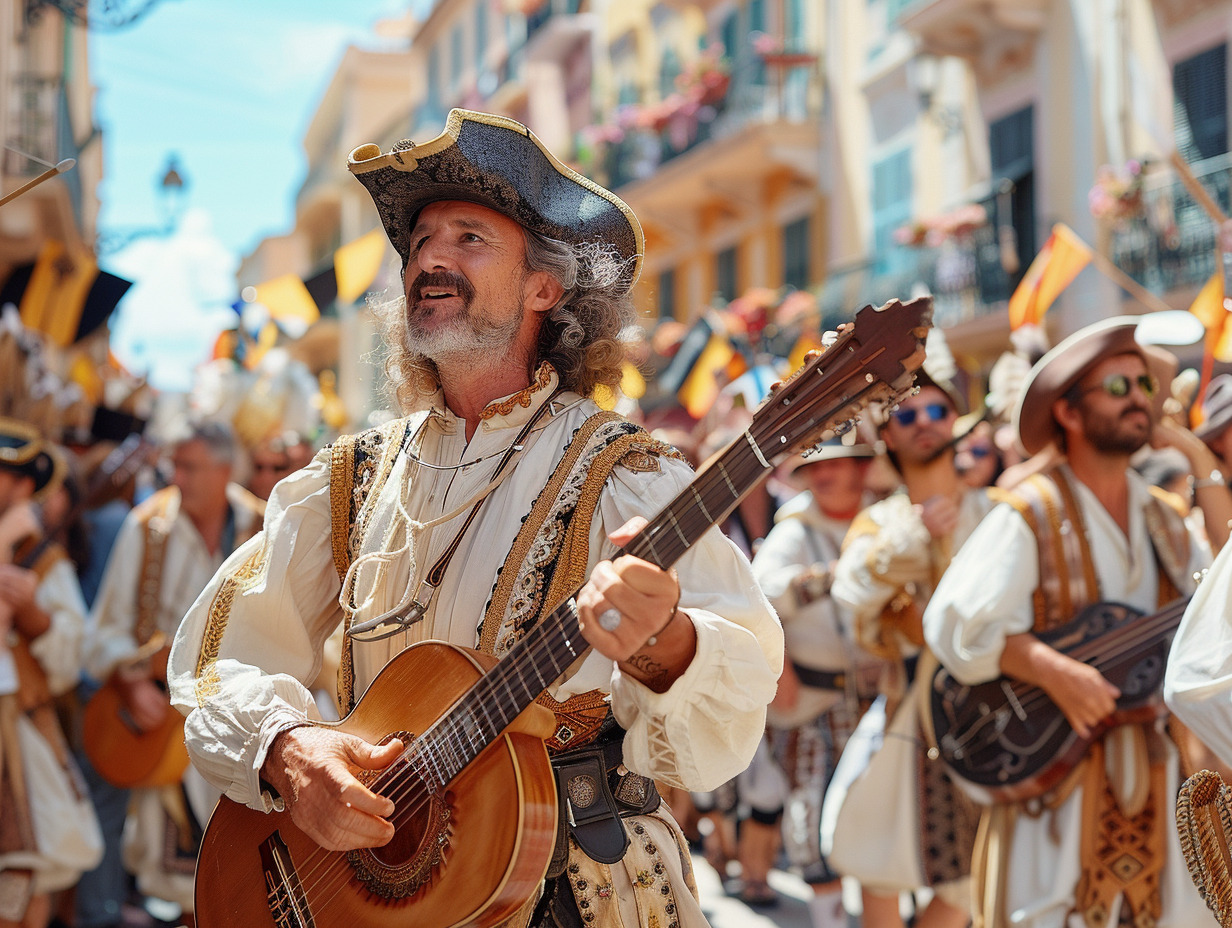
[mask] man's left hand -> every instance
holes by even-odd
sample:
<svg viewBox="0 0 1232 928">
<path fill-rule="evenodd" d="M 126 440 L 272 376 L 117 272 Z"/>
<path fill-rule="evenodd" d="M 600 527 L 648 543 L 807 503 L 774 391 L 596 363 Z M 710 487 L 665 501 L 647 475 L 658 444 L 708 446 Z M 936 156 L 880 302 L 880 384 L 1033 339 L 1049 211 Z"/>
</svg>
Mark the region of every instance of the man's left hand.
<svg viewBox="0 0 1232 928">
<path fill-rule="evenodd" d="M 622 669 L 657 691 L 665 691 L 691 662 L 696 646 L 695 632 L 691 620 L 678 610 L 680 591 L 676 573 L 630 555 L 623 555 L 612 561 L 601 561 L 577 596 L 583 636 L 600 653 L 619 663 Z M 643 517 L 635 517 L 608 536 L 617 546 L 626 544 L 648 523 Z M 605 629 L 598 618 L 609 610 L 615 610 L 620 620 Z"/>
</svg>

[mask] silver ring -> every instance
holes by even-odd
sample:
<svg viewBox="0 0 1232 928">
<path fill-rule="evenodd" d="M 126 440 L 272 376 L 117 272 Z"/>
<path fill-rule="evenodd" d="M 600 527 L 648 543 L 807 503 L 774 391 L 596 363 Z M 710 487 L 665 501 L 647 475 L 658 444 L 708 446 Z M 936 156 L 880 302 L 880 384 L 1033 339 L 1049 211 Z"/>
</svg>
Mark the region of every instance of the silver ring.
<svg viewBox="0 0 1232 928">
<path fill-rule="evenodd" d="M 598 615 L 597 618 L 598 623 L 603 630 L 612 633 L 618 629 L 622 621 L 623 617 L 622 613 L 616 608 L 609 608 Z"/>
</svg>

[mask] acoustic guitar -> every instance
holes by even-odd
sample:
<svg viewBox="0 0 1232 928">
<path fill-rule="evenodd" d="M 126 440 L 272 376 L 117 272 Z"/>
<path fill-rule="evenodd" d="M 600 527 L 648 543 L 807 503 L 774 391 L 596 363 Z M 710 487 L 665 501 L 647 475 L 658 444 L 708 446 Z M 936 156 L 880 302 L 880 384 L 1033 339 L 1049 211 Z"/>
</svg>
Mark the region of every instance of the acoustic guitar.
<svg viewBox="0 0 1232 928">
<path fill-rule="evenodd" d="M 381 671 L 349 715 L 331 726 L 376 743 L 399 737 L 407 748 L 388 769 L 365 775 L 369 787 L 395 800 L 395 838 L 387 846 L 347 852 L 324 851 L 298 829 L 287 812 L 261 813 L 223 797 L 207 826 L 197 862 L 195 917 L 199 928 L 343 928 L 373 924 L 427 928 L 461 925 L 492 926 L 513 914 L 537 891 L 550 862 L 557 826 L 557 792 L 544 741 L 556 728 L 553 714 L 533 701 L 588 649 L 572 596 L 542 619 L 500 659 L 441 642 L 423 642 L 407 648 Z M 893 403 L 913 387 L 913 374 L 924 358 L 923 340 L 932 317 L 929 298 L 862 309 L 825 352 L 814 356 L 759 407 L 751 424 L 622 550 L 666 568 L 717 523 L 791 451 L 849 428 L 860 409 L 875 400 Z"/>
<path fill-rule="evenodd" d="M 940 758 L 973 795 L 988 803 L 1032 799 L 1052 789 L 1080 762 L 1091 742 L 1116 725 L 1152 720 L 1164 712 L 1161 689 L 1171 640 L 1189 601 L 1189 596 L 1177 600 L 1155 614 L 1144 614 L 1124 604 L 1103 602 L 1090 605 L 1070 622 L 1037 635 L 1045 644 L 1094 667 L 1121 691 L 1114 714 L 1093 729 L 1089 738 L 1078 736 L 1051 698 L 1039 687 L 1003 676 L 974 686 L 962 685 L 942 667 L 933 676 L 930 692 L 930 718 Z"/>
</svg>

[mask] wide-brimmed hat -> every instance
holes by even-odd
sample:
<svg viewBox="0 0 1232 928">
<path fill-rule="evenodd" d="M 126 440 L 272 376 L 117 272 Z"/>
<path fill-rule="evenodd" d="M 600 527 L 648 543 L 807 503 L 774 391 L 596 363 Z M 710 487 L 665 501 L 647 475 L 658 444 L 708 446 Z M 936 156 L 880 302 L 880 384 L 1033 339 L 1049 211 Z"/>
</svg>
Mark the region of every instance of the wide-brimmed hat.
<svg viewBox="0 0 1232 928">
<path fill-rule="evenodd" d="M 1012 417 L 1019 442 L 1028 455 L 1036 454 L 1061 433 L 1052 413 L 1052 404 L 1059 399 L 1093 367 L 1105 358 L 1128 353 L 1138 354 L 1150 366 L 1150 358 L 1134 337 L 1141 318 L 1134 316 L 1118 316 L 1102 320 L 1075 332 L 1047 352 L 1031 369 Z"/>
<path fill-rule="evenodd" d="M 55 447 L 43 440 L 35 429 L 21 421 L 0 417 L 0 466 L 31 478 L 34 483 L 33 499 L 40 499 L 55 488 L 63 479 L 66 467 L 64 460 Z"/>
<path fill-rule="evenodd" d="M 539 234 L 572 244 L 588 242 L 611 244 L 628 266 L 628 282 L 631 287 L 640 273 L 644 249 L 643 229 L 630 208 L 614 194 L 562 164 L 526 126 L 506 117 L 457 109 L 451 110 L 443 134 L 421 145 L 409 140 L 398 141 L 387 154 L 371 143 L 353 149 L 347 167 L 370 192 L 389 238 L 401 258 L 404 270 L 409 259 L 411 229 L 420 210 L 429 203 L 442 200 L 468 201 L 494 209 Z"/>
<path fill-rule="evenodd" d="M 1201 403 L 1203 421 L 1194 431 L 1195 435 L 1203 440 L 1214 439 L 1232 424 L 1232 375 L 1220 374 L 1210 380 Z"/>
</svg>

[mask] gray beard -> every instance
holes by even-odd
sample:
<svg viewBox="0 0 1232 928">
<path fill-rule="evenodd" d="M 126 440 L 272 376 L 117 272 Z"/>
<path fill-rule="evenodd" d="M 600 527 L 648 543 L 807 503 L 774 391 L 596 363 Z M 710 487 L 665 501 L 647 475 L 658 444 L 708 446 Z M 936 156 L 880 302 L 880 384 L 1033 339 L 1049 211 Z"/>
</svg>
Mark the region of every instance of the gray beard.
<svg viewBox="0 0 1232 928">
<path fill-rule="evenodd" d="M 501 322 L 493 322 L 473 312 L 468 305 L 466 312 L 444 327 L 430 328 L 418 325 L 419 319 L 408 314 L 405 335 L 407 347 L 413 352 L 431 360 L 439 365 L 465 361 L 475 367 L 484 368 L 505 360 L 522 324 L 522 312 Z"/>
</svg>

